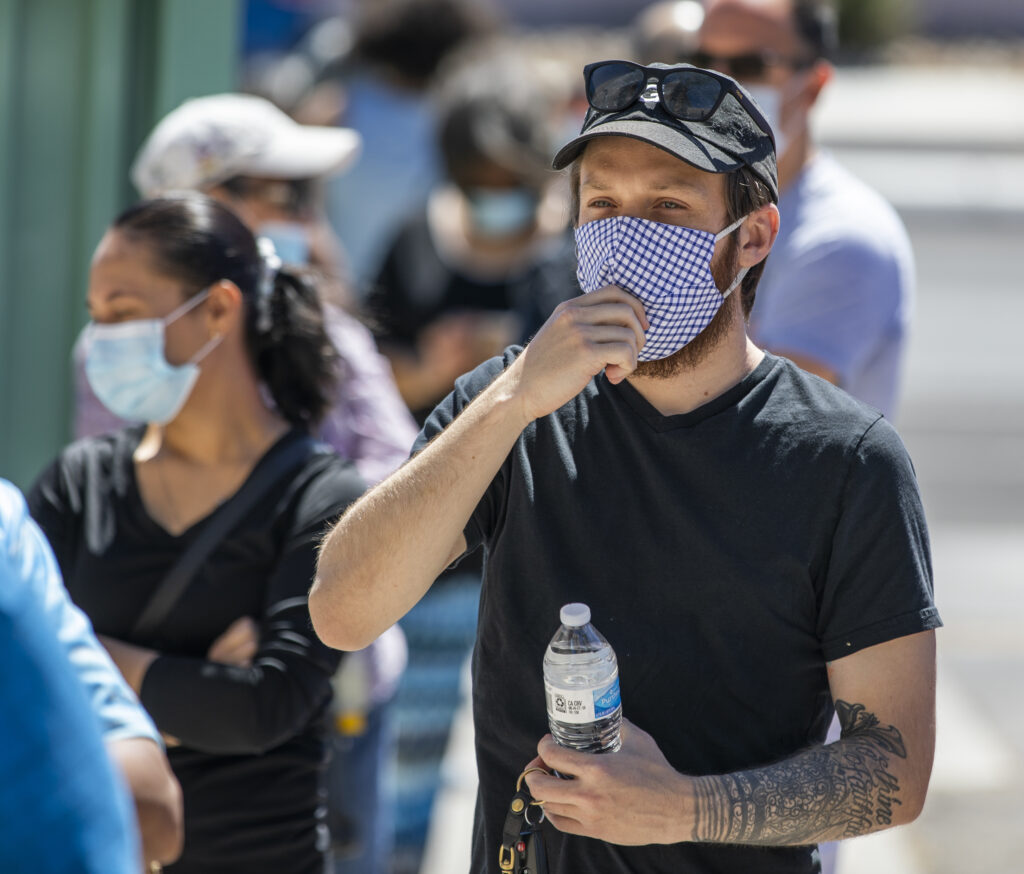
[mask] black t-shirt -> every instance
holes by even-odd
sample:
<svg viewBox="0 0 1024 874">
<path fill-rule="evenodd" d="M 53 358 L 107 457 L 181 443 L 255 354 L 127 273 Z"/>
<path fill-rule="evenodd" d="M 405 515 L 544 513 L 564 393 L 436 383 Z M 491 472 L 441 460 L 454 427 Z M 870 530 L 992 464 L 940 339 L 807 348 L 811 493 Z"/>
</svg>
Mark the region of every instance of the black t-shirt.
<svg viewBox="0 0 1024 874">
<path fill-rule="evenodd" d="M 72 599 L 90 616 L 97 632 L 161 651 L 145 675 L 140 698 L 161 731 L 181 741 L 167 753 L 184 794 L 186 840 L 183 857 L 166 871 L 187 874 L 229 871 L 323 873 L 327 840 L 323 820 L 322 778 L 326 752 L 324 714 L 330 698 L 330 679 L 341 656 L 321 644 L 312 629 L 306 600 L 314 573 L 317 544 L 328 526 L 364 488 L 354 468 L 327 451 L 314 453 L 296 474 L 264 493 L 209 556 L 157 632 L 148 640 L 132 640 L 131 629 L 143 606 L 175 561 L 217 511 L 174 537 L 149 516 L 139 494 L 132 457 L 143 430 L 137 427 L 71 444 L 41 476 L 28 496 L 31 512 L 51 541 Z M 205 660 L 208 647 L 236 618 L 249 615 L 260 623 L 260 646 L 251 668 L 230 667 Z M 276 445 L 302 437 L 293 430 Z"/>
<path fill-rule="evenodd" d="M 615 387 L 600 374 L 570 403 L 525 429 L 464 529 L 470 549 L 485 547 L 485 571 L 473 665 L 473 698 L 480 791 L 472 870 L 495 872 L 502 826 L 518 773 L 530 761 L 547 726 L 541 662 L 563 604 L 582 600 L 618 655 L 623 714 L 652 735 L 675 769 L 693 775 L 716 774 L 770 763 L 824 739 L 831 711 L 825 663 L 878 643 L 940 625 L 933 601 L 928 538 L 912 465 L 895 431 L 879 414 L 781 358 L 770 355 L 739 384 L 691 413 L 663 417 L 627 381 Z M 812 872 L 812 848 L 727 847 L 702 844 L 621 848 L 547 829 L 552 872 L 676 874 Z M 445 427 L 515 356 L 514 350 L 458 380 L 454 393 L 432 413 L 415 448 Z"/>
</svg>

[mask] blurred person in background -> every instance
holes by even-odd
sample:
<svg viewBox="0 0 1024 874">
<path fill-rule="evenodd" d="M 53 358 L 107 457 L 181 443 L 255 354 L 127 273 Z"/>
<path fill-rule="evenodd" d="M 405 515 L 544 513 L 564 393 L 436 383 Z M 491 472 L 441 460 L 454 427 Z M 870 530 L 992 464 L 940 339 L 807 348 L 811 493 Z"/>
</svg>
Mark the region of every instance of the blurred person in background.
<svg viewBox="0 0 1024 874">
<path fill-rule="evenodd" d="M 120 418 L 144 423 L 73 443 L 40 476 L 29 496 L 30 511 L 51 542 L 72 599 L 91 619 L 102 642 L 164 736 L 184 798 L 185 842 L 181 859 L 166 870 L 177 873 L 224 871 L 322 873 L 329 855 L 322 790 L 327 749 L 325 722 L 339 656 L 321 645 L 311 630 L 307 602 L 318 543 L 326 527 L 363 489 L 353 466 L 311 440 L 309 433 L 333 402 L 337 355 L 326 333 L 319 296 L 308 276 L 280 264 L 228 208 L 197 191 L 141 202 L 116 219 L 96 249 L 89 276 L 86 373 L 95 392 Z M 197 566 L 180 571 L 185 555 Z M 169 590 L 175 572 L 183 585 Z"/>
<path fill-rule="evenodd" d="M 391 361 L 399 391 L 419 422 L 451 389 L 455 378 L 535 329 L 564 297 L 567 282 L 570 288 L 576 265 L 563 189 L 546 162 L 558 133 L 559 105 L 536 75 L 534 63 L 509 51 L 468 59 L 449 75 L 440 90 L 438 144 L 445 168 L 445 181 L 433 189 L 425 209 L 410 218 L 390 245 L 366 305 L 381 349 Z M 544 300 L 547 311 L 527 317 Z"/>
<path fill-rule="evenodd" d="M 496 30 L 496 19 L 489 4 L 476 0 L 368 0 L 360 3 L 353 16 L 351 52 L 340 66 L 341 122 L 359 133 L 365 143 L 354 172 L 332 180 L 328 192 L 328 209 L 331 220 L 351 259 L 353 274 L 360 290 L 373 280 L 390 241 L 409 216 L 422 208 L 430 191 L 443 174 L 436 146 L 436 111 L 431 96 L 439 69 L 453 52 L 491 36 Z"/>
<path fill-rule="evenodd" d="M 758 343 L 839 386 L 892 418 L 896 414 L 914 291 L 915 271 L 909 238 L 897 213 L 885 200 L 815 145 L 810 126 L 810 112 L 835 73 L 830 60 L 837 48 L 836 12 L 830 0 L 708 0 L 695 51 L 680 59 L 733 76 L 749 89 L 774 128 L 778 154 L 781 230 L 766 267 L 750 323 L 752 337 Z M 651 57 L 637 59 L 646 62 L 664 59 Z"/>
<path fill-rule="evenodd" d="M 334 400 L 322 426 L 322 436 L 344 457 L 353 459 L 366 482 L 377 482 L 406 457 L 415 428 L 395 391 L 388 364 L 375 351 L 372 336 L 343 306 L 349 292 L 343 250 L 331 231 L 323 211 L 323 188 L 328 178 L 350 168 L 360 148 L 360 137 L 351 130 L 298 125 L 266 100 L 252 95 L 222 94 L 188 100 L 161 121 L 143 144 L 132 168 L 132 180 L 143 196 L 152 197 L 173 190 L 199 190 L 227 204 L 256 234 L 270 238 L 284 263 L 316 268 L 322 275 L 317 287 L 329 289 L 325 309 L 329 335 L 341 358 L 341 373 Z M 92 397 L 79 366 L 76 436 L 98 434 L 120 423 Z M 80 365 L 85 352 L 80 343 L 75 353 Z"/>
<path fill-rule="evenodd" d="M 634 59 L 641 63 L 658 62 L 671 64 L 687 62 L 698 47 L 698 32 L 704 18 L 704 4 L 699 0 L 667 0 L 647 6 L 636 18 L 631 29 L 631 36 Z"/>
<path fill-rule="evenodd" d="M 328 225 L 324 211 L 324 188 L 328 178 L 350 168 L 360 148 L 360 136 L 349 129 L 299 125 L 262 97 L 240 94 L 221 94 L 189 100 L 162 119 L 141 148 L 132 169 L 133 182 L 143 195 L 151 197 L 174 189 L 198 189 L 230 207 L 252 231 L 271 240 L 280 259 L 286 264 L 316 268 L 328 337 L 340 356 L 339 371 L 330 404 L 317 435 L 354 464 L 367 484 L 378 481 L 405 460 L 416 429 L 394 385 L 389 364 L 378 352 L 371 333 L 344 308 L 349 295 L 344 252 Z M 389 709 L 407 658 L 402 632 L 395 627 L 364 652 L 347 659 L 335 684 L 337 725 L 330 776 L 331 820 L 339 874 L 351 863 L 362 872 L 376 872 L 390 851 L 394 820 L 386 776 L 396 754 Z M 85 379 L 84 362 L 88 349 L 83 339 L 76 346 L 77 375 L 76 434 L 81 437 L 114 430 L 121 422 L 98 401 Z"/>
<path fill-rule="evenodd" d="M 134 874 L 154 863 L 173 861 L 181 849 L 181 798 L 154 729 L 92 633 L 87 619 L 69 603 L 50 547 L 29 514 L 22 495 L 9 483 L 0 479 L 0 643 L 4 668 L 0 681 L 0 867 L 7 874 Z M 136 813 L 133 817 L 123 783 L 115 777 L 114 761 L 136 800 Z"/>
</svg>

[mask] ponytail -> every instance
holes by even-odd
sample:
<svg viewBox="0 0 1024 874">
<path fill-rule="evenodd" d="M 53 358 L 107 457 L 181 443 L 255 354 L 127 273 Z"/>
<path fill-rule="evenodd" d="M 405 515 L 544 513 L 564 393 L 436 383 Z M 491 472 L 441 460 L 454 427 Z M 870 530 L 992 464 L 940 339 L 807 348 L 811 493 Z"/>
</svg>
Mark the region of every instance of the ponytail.
<svg viewBox="0 0 1024 874">
<path fill-rule="evenodd" d="M 281 266 L 265 278 L 266 288 L 261 290 L 256 305 L 248 308 L 246 331 L 251 358 L 259 376 L 266 385 L 279 413 L 292 424 L 312 426 L 319 422 L 333 403 L 333 392 L 338 378 L 339 356 L 327 333 L 322 304 L 307 272 Z"/>
<path fill-rule="evenodd" d="M 339 371 L 339 357 L 326 332 L 324 312 L 310 273 L 283 268 L 269 240 L 259 239 L 227 207 L 199 192 L 183 192 L 141 202 L 129 208 L 115 220 L 113 227 L 148 244 L 161 272 L 182 282 L 189 297 L 223 278 L 236 284 L 244 296 L 246 313 L 245 338 L 251 362 L 268 388 L 278 412 L 292 424 L 310 426 L 317 424 L 331 405 Z"/>
</svg>

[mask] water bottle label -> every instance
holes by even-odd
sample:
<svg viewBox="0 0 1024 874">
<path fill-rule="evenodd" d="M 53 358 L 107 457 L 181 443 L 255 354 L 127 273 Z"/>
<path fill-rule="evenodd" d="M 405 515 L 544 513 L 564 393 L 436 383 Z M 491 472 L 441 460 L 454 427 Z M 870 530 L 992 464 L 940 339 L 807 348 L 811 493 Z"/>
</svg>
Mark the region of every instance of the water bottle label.
<svg viewBox="0 0 1024 874">
<path fill-rule="evenodd" d="M 612 683 L 607 686 L 604 690 L 594 692 L 594 704 L 595 718 L 600 719 L 611 715 L 620 705 L 620 694 L 618 677 L 616 676 Z"/>
<path fill-rule="evenodd" d="M 611 715 L 620 704 L 620 697 L 618 676 L 608 686 L 597 690 L 565 689 L 545 684 L 548 712 L 551 717 L 560 722 L 576 724 L 585 724 Z"/>
</svg>

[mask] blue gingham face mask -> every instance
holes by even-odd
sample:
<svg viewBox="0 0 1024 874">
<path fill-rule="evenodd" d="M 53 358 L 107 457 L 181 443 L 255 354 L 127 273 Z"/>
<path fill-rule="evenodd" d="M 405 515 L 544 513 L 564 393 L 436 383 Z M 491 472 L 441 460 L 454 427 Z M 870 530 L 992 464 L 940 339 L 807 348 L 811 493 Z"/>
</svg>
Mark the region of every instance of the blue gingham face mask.
<svg viewBox="0 0 1024 874">
<path fill-rule="evenodd" d="M 717 234 L 626 216 L 618 216 L 586 223 L 575 230 L 578 261 L 577 275 L 582 291 L 588 293 L 613 284 L 635 295 L 643 305 L 650 324 L 644 345 L 638 356 L 638 361 L 652 361 L 668 357 L 686 345 L 709 324 L 727 297 L 741 282 L 747 271 L 744 267 L 725 291 L 718 290 L 711 272 L 711 261 L 716 242 L 740 226 L 745 216 Z"/>
</svg>

